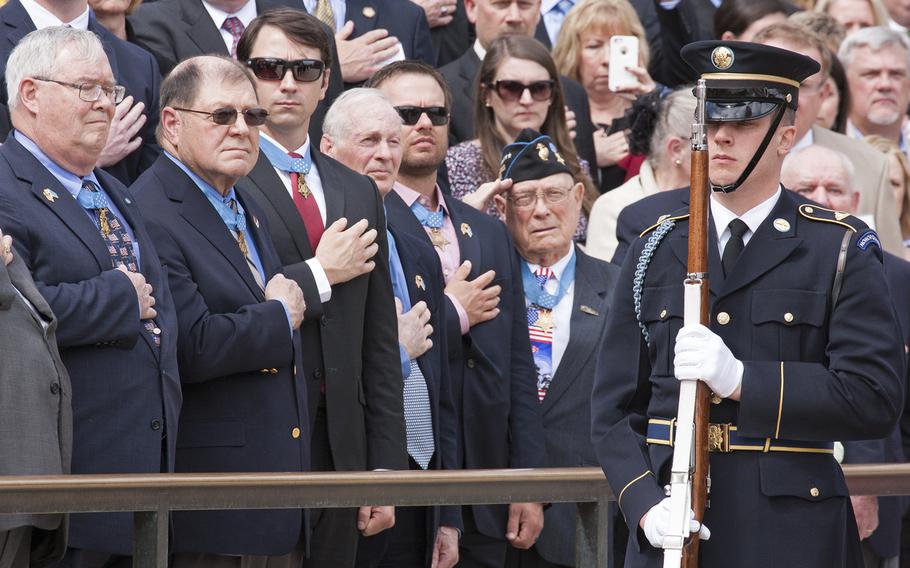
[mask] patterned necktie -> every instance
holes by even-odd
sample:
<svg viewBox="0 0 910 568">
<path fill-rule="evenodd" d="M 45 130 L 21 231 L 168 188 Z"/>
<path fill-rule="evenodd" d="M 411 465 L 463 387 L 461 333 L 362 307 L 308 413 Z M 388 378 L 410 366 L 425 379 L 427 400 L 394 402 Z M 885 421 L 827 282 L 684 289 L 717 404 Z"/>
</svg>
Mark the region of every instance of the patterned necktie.
<svg viewBox="0 0 910 568">
<path fill-rule="evenodd" d="M 110 209 L 106 196 L 94 182 L 88 179 L 83 179 L 82 189 L 77 196 L 77 200 L 83 208 L 91 212 L 107 248 L 114 269 L 123 264 L 130 272 L 139 272 L 138 262 L 133 250 L 132 241 L 128 232 L 119 219 Z M 156 347 L 160 346 L 160 330 L 154 320 L 146 319 L 141 322 L 144 330 L 150 335 Z"/>
<path fill-rule="evenodd" d="M 336 31 L 336 24 L 334 14 L 330 0 L 317 0 L 313 15 L 318 19 L 330 27 L 334 31 Z"/>
<path fill-rule="evenodd" d="M 408 374 L 405 378 L 403 386 L 407 449 L 409 454 L 423 469 L 427 469 L 435 449 L 429 396 L 425 378 L 416 360 L 411 358 Z M 388 238 L 390 273 L 394 295 L 401 301 L 403 313 L 409 311 L 411 306 L 406 279 L 393 233 L 388 231 Z"/>
<path fill-rule="evenodd" d="M 319 207 L 308 186 L 305 177 L 309 167 L 298 171 L 289 171 L 291 182 L 291 187 L 297 189 L 292 194 L 295 205 L 304 223 L 312 249 L 315 253 L 325 229 Z M 295 163 L 299 162 L 304 163 L 301 155 L 290 151 L 288 155 L 295 159 Z"/>
<path fill-rule="evenodd" d="M 728 226 L 731 232 L 731 236 L 724 248 L 722 259 L 722 265 L 724 270 L 725 276 L 729 277 L 736 262 L 744 248 L 744 244 L 743 235 L 749 230 L 748 225 L 738 218 L 731 220 Z"/>
<path fill-rule="evenodd" d="M 232 45 L 230 51 L 230 56 L 236 58 L 236 52 L 237 46 L 245 28 L 244 24 L 240 20 L 240 19 L 234 16 L 231 16 L 226 18 L 222 24 L 221 28 L 229 33 L 232 38 Z"/>
<path fill-rule="evenodd" d="M 557 281 L 555 275 L 548 267 L 540 267 L 533 272 L 541 291 L 537 304 L 530 304 L 527 309 L 528 326 L 532 352 L 537 372 L 537 388 L 539 401 L 543 401 L 553 377 L 552 358 L 553 330 L 554 326 L 552 310 L 556 303 L 556 297 L 546 291 L 545 287 L 549 280 Z"/>
<path fill-rule="evenodd" d="M 245 218 L 239 214 L 237 199 L 231 198 L 228 204 L 229 207 L 234 213 L 237 218 L 236 222 L 228 225 L 237 243 L 256 282 L 260 289 L 264 289 L 264 282 L 259 270 L 250 255 L 249 247 L 246 241 L 246 229 Z"/>
</svg>

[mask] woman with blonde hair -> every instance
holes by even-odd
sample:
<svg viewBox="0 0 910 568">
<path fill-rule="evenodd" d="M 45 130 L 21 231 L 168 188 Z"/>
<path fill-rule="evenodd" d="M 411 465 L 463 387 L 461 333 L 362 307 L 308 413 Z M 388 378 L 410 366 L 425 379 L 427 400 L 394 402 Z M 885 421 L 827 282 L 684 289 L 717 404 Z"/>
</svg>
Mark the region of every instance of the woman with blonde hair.
<svg viewBox="0 0 910 568">
<path fill-rule="evenodd" d="M 645 197 L 659 192 L 688 186 L 690 173 L 690 145 L 689 140 L 696 104 L 690 85 L 674 91 L 662 99 L 653 94 L 638 100 L 633 107 L 636 119 L 630 132 L 630 143 L 636 151 L 649 156 L 642 165 L 639 174 L 618 188 L 599 197 L 595 203 L 589 219 L 588 234 L 585 251 L 592 256 L 611 262 L 617 246 L 616 229 L 618 217 L 623 208 Z"/>
<path fill-rule="evenodd" d="M 642 24 L 628 0 L 581 0 L 566 16 L 552 54 L 560 73 L 580 82 L 588 95 L 592 121 L 595 127 L 594 138 L 601 192 L 606 192 L 620 185 L 627 179 L 635 175 L 643 158 L 631 158 L 626 137 L 628 126 L 623 119 L 637 96 L 648 93 L 656 87 L 646 69 L 649 59 L 648 44 Z M 610 41 L 613 36 L 633 36 L 639 39 L 639 65 L 626 68 L 637 79 L 634 85 L 614 92 L 609 89 Z"/>
<path fill-rule="evenodd" d="M 880 0 L 819 0 L 815 6 L 815 11 L 828 14 L 845 27 L 847 35 L 861 28 L 881 26 L 888 27 L 890 23 L 890 18 L 886 9 Z"/>
<path fill-rule="evenodd" d="M 452 195 L 479 209 L 496 214 L 492 206 L 493 188 L 505 190 L 509 187 L 491 183 L 497 180 L 502 148 L 515 140 L 523 129 L 530 128 L 552 137 L 577 181 L 584 183 L 583 211 L 575 237 L 579 241 L 584 241 L 586 233 L 586 217 L 598 194 L 585 169 L 586 163 L 579 160 L 566 123 L 564 96 L 558 73 L 549 52 L 540 42 L 527 36 L 507 35 L 492 41 L 481 64 L 475 84 L 475 139 L 460 143 L 447 151 L 446 162 Z"/>
<path fill-rule="evenodd" d="M 889 170 L 890 184 L 894 193 L 894 201 L 896 205 L 896 211 L 905 247 L 904 259 L 910 260 L 910 162 L 905 154 L 893 140 L 877 135 L 869 135 L 863 139 L 874 148 L 887 155 L 889 159 Z"/>
</svg>

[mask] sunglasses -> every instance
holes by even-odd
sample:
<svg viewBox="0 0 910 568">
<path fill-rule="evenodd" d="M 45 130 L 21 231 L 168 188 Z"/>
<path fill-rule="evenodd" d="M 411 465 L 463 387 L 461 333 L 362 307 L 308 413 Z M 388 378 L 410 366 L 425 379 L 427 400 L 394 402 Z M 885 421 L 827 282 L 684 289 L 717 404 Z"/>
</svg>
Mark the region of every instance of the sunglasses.
<svg viewBox="0 0 910 568">
<path fill-rule="evenodd" d="M 512 80 L 499 80 L 490 85 L 503 101 L 512 102 L 518 101 L 523 95 L 525 90 L 528 90 L 533 100 L 538 101 L 546 101 L 552 98 L 555 81 L 551 80 L 537 81 L 527 84 Z"/>
<path fill-rule="evenodd" d="M 264 125 L 269 114 L 265 109 L 259 108 L 252 108 L 239 111 L 234 108 L 219 108 L 211 112 L 184 108 L 172 107 L 175 110 L 205 115 L 218 125 L 231 125 L 235 124 L 239 113 L 243 115 L 245 123 L 249 126 L 260 126 Z"/>
<path fill-rule="evenodd" d="M 292 71 L 294 79 L 299 82 L 310 82 L 318 80 L 322 75 L 325 68 L 324 62 L 312 59 L 304 59 L 292 61 L 275 58 L 251 58 L 245 63 L 250 67 L 256 77 L 262 80 L 273 81 L 282 81 L 288 70 Z"/>
<path fill-rule="evenodd" d="M 447 108 L 438 106 L 430 107 L 404 106 L 396 106 L 395 108 L 401 117 L 404 124 L 410 126 L 415 125 L 419 120 L 422 114 L 426 114 L 434 126 L 441 126 L 449 123 L 449 113 Z"/>
</svg>

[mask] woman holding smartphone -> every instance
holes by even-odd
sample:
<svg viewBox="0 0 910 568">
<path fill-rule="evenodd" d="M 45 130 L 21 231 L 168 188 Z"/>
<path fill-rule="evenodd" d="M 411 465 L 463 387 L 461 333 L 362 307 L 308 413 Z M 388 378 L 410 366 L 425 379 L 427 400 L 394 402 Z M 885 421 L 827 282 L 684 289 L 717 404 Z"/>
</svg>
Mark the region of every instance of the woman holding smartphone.
<svg viewBox="0 0 910 568">
<path fill-rule="evenodd" d="M 650 92 L 656 86 L 646 69 L 648 62 L 648 46 L 642 24 L 628 0 L 582 0 L 566 15 L 553 53 L 553 57 L 560 73 L 580 82 L 587 92 L 592 120 L 599 129 L 595 131 L 594 138 L 598 166 L 600 170 L 600 191 L 605 192 L 617 187 L 630 177 L 636 174 L 642 159 L 630 157 L 623 118 L 637 96 Z M 620 88 L 610 90 L 611 54 L 623 59 L 630 49 L 638 49 L 637 64 L 613 68 L 614 84 L 618 76 Z M 621 41 L 612 41 L 618 36 L 624 37 Z"/>
<path fill-rule="evenodd" d="M 585 239 L 586 216 L 598 194 L 589 177 L 587 163 L 578 159 L 566 122 L 564 96 L 554 62 L 546 48 L 536 40 L 525 36 L 511 35 L 501 37 L 491 43 L 481 64 L 475 86 L 475 133 L 478 138 L 450 147 L 446 155 L 446 162 L 452 194 L 479 209 L 495 214 L 491 204 L 493 196 L 498 192 L 506 191 L 510 185 L 494 181 L 498 178 L 502 148 L 515 140 L 523 129 L 530 128 L 551 136 L 576 179 L 583 181 L 586 187 L 583 208 L 575 238 L 580 242 Z"/>
</svg>

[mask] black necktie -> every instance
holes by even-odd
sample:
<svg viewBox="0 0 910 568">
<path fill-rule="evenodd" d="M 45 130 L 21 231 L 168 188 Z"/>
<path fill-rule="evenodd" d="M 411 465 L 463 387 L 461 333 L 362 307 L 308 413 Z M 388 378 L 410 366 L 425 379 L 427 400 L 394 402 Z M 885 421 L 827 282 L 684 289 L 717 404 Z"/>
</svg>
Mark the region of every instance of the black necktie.
<svg viewBox="0 0 910 568">
<path fill-rule="evenodd" d="M 740 219 L 736 218 L 729 223 L 728 228 L 730 229 L 731 235 L 723 251 L 722 262 L 725 276 L 729 277 L 736 262 L 744 248 L 743 236 L 749 229 L 747 225 Z"/>
</svg>

